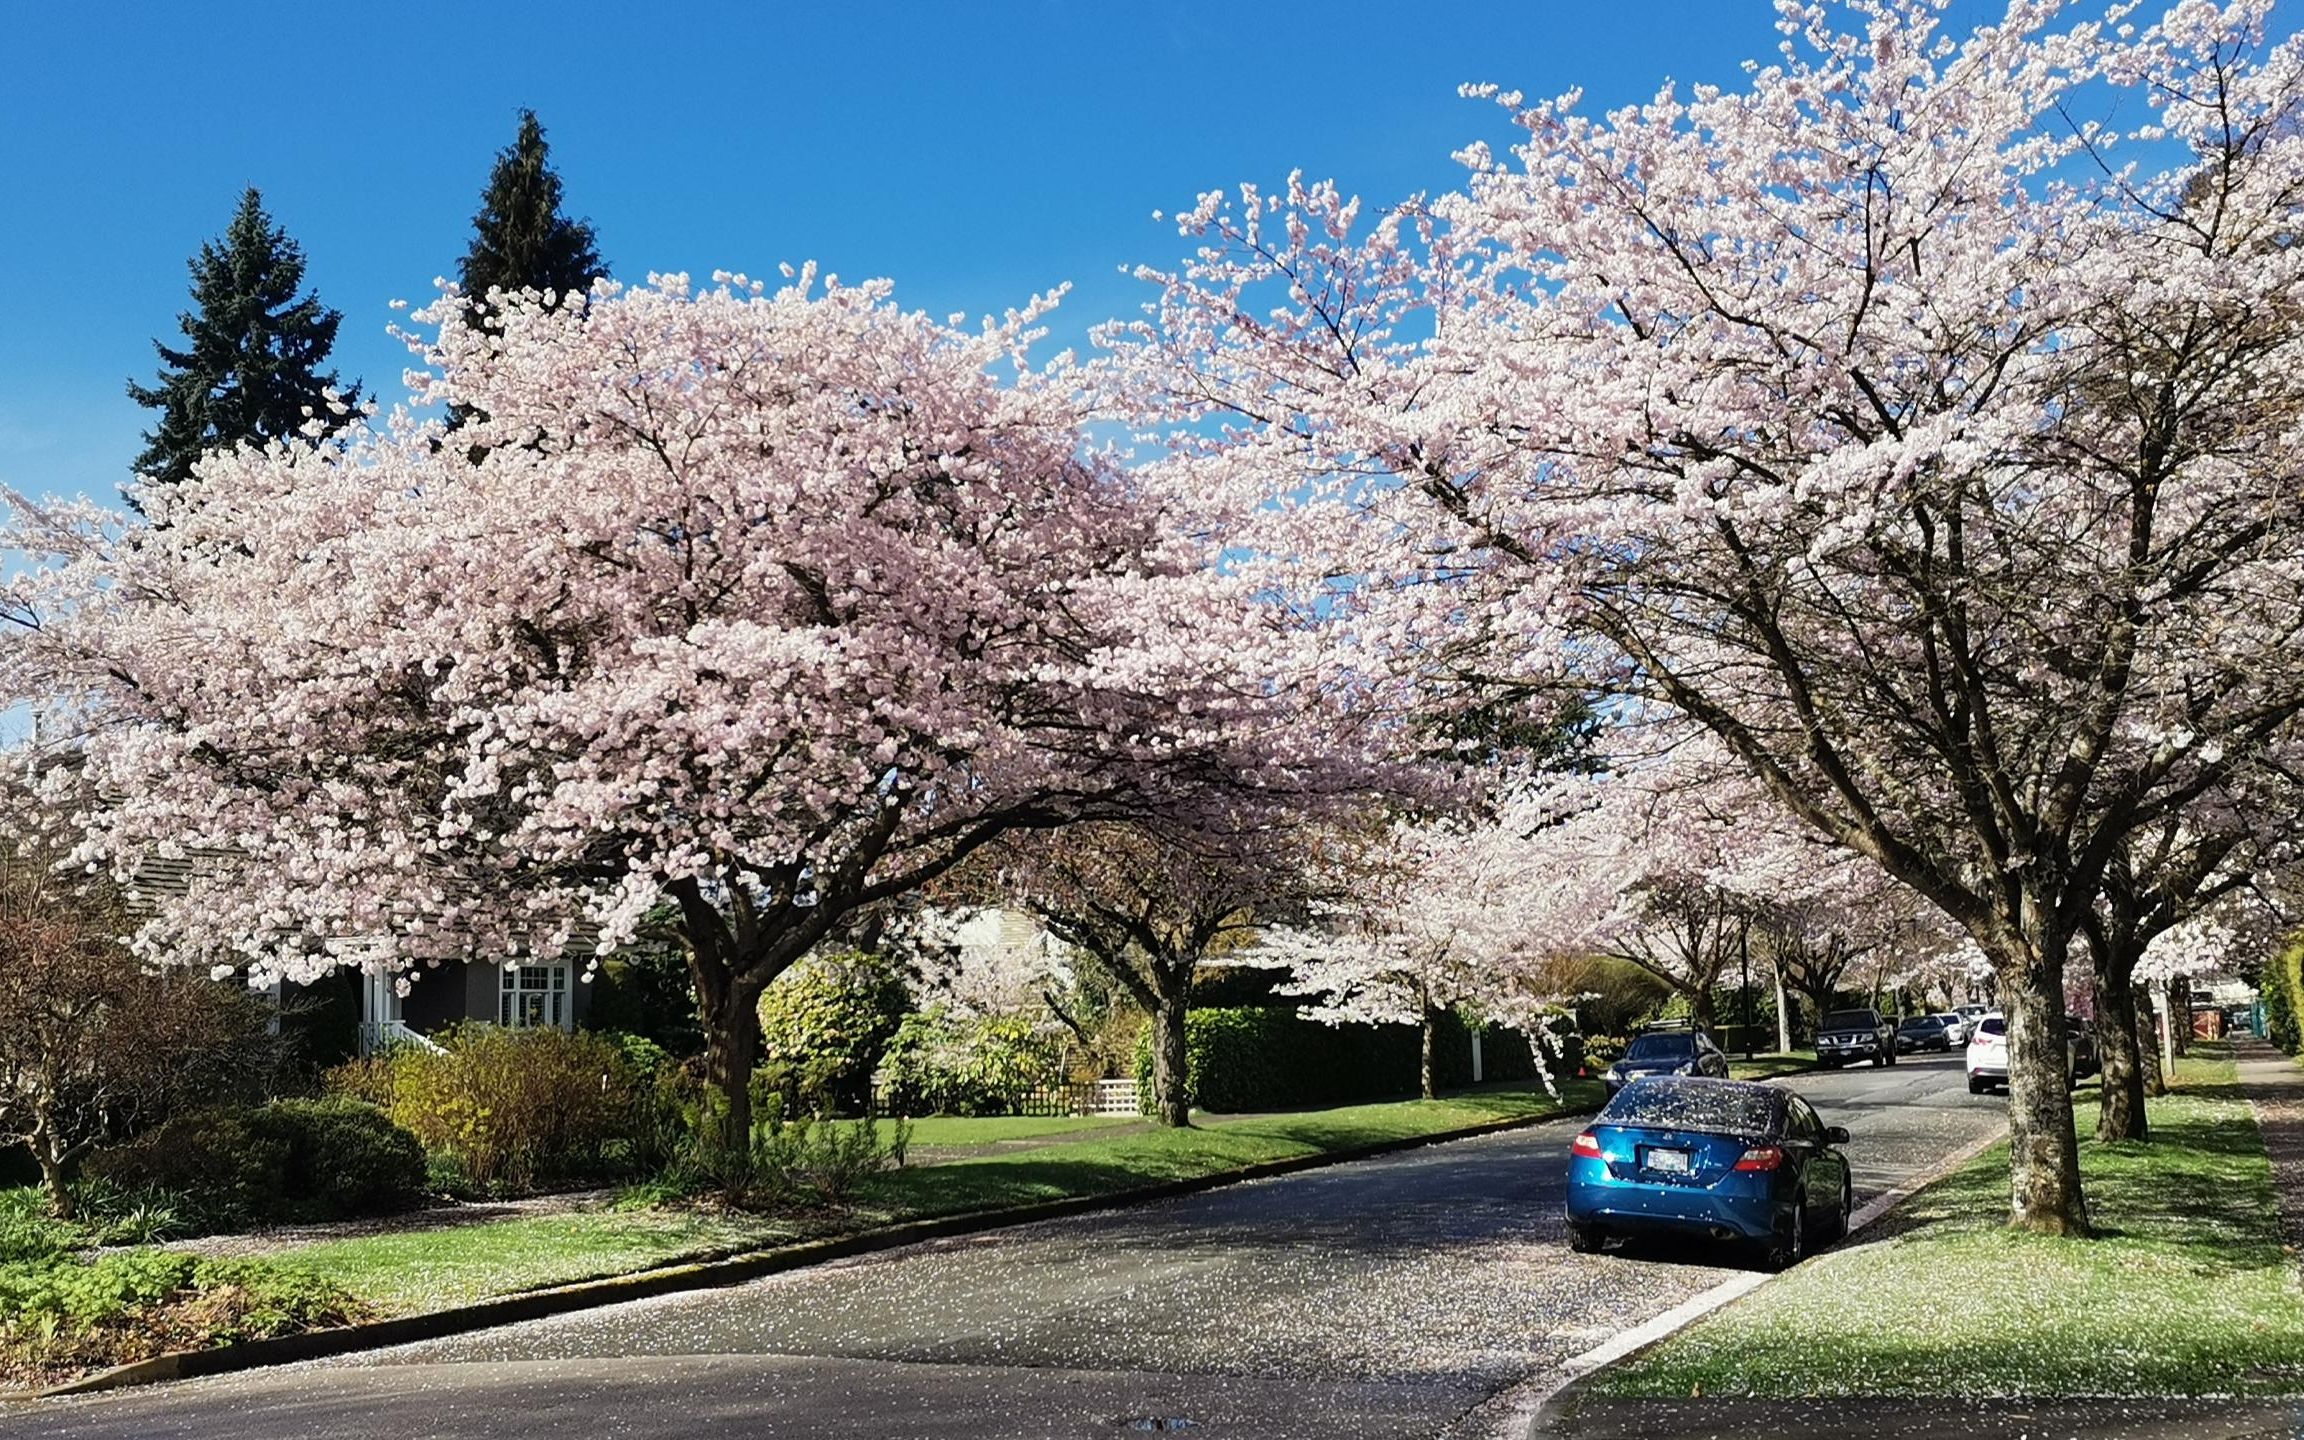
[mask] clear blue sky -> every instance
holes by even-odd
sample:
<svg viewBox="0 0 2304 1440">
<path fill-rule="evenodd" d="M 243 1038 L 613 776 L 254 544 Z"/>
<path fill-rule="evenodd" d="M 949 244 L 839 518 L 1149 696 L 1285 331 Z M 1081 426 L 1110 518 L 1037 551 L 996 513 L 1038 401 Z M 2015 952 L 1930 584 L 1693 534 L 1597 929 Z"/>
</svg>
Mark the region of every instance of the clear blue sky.
<svg viewBox="0 0 2304 1440">
<path fill-rule="evenodd" d="M 12 6 L 8 81 L 0 87 L 0 264 L 11 298 L 0 318 L 0 480 L 28 491 L 114 497 L 149 419 L 122 388 L 155 372 L 151 343 L 186 305 L 186 261 L 252 183 L 309 256 L 308 283 L 344 315 L 337 364 L 388 403 L 400 399 L 407 353 L 386 334 L 395 297 L 422 303 L 462 253 L 487 168 L 527 105 L 545 121 L 572 212 L 591 218 L 615 275 L 731 269 L 773 278 L 778 262 L 814 259 L 843 277 L 893 276 L 900 302 L 935 313 L 996 311 L 1065 280 L 1076 285 L 1057 332 L 1064 342 L 1145 298 L 1119 266 L 1173 260 L 1183 243 L 1150 212 L 1177 209 L 1201 190 L 1303 170 L 1379 200 L 1457 183 L 1450 152 L 1473 138 L 1510 139 L 1500 110 L 1456 97 L 1459 82 L 1492 80 L 1539 96 L 1582 84 L 1593 107 L 1647 97 L 1661 79 L 1734 81 L 1741 59 L 1773 53 L 1773 10 L 1761 0 L 1628 0 L 1434 5 L 1447 23 L 1407 23 L 1399 0 L 1304 7 L 1206 3 L 958 3 L 692 6 L 657 16 L 632 5 L 148 3 Z"/>
</svg>

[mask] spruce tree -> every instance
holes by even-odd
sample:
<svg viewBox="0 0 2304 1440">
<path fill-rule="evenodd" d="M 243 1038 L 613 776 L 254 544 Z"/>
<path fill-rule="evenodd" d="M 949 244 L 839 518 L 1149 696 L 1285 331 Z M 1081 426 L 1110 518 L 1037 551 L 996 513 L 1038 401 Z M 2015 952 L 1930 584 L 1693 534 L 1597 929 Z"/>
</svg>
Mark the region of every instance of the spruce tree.
<svg viewBox="0 0 2304 1440">
<path fill-rule="evenodd" d="M 178 317 L 184 349 L 154 341 L 163 366 L 154 386 L 129 381 L 128 394 L 161 414 L 133 468 L 152 485 L 174 485 L 188 478 L 199 456 L 215 448 L 295 437 L 312 418 L 331 431 L 349 421 L 360 394 L 321 368 L 332 349 L 342 315 L 309 294 L 298 295 L 307 265 L 302 249 L 265 212 L 258 189 L 249 187 L 222 238 L 206 243 L 189 263 L 193 309 Z M 341 413 L 329 401 L 331 389 L 344 409 Z"/>
<path fill-rule="evenodd" d="M 596 248 L 591 223 L 561 215 L 562 182 L 550 164 L 545 132 L 533 111 L 523 109 L 516 142 L 499 153 L 474 220 L 475 236 L 459 267 L 460 284 L 470 302 L 474 323 L 486 324 L 485 298 L 491 287 L 509 291 L 533 289 L 550 293 L 556 306 L 572 294 L 582 294 L 608 271 Z"/>
</svg>

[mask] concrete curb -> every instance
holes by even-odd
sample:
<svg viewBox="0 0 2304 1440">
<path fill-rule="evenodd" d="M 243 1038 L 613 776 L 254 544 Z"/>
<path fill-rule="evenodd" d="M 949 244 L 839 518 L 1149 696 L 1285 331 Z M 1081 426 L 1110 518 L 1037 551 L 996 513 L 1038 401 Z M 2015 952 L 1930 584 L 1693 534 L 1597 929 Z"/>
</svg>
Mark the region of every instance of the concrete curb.
<svg viewBox="0 0 2304 1440">
<path fill-rule="evenodd" d="M 1508 1391 L 1507 1410 L 1496 1433 L 1503 1440 L 1536 1440 L 1560 1433 L 1569 1406 L 1589 1379 L 1602 1370 L 1645 1353 L 1707 1315 L 1781 1277 L 1757 1272 L 1734 1276 L 1590 1350 L 1565 1360 L 1555 1370 Z M 1879 1221 L 1913 1195 L 1951 1174 L 2006 1138 L 2006 1123 L 1955 1150 L 1932 1166 L 1881 1193 L 1851 1215 L 1847 1235 L 1837 1245 Z"/>
<path fill-rule="evenodd" d="M 0 1403 L 19 1403 L 248 1370 L 386 1348 L 663 1295 L 729 1286 L 822 1263 L 934 1241 L 1102 1211 L 1117 1210 L 1231 1186 L 1448 1143 L 1583 1118 L 1593 1112 L 1587 1107 L 1521 1117 L 1275 1161 L 1089 1197 L 1077 1197 L 911 1222 L 826 1239 L 505 1296 L 472 1304 L 380 1321 L 158 1355 L 41 1389 L 0 1392 Z"/>
</svg>

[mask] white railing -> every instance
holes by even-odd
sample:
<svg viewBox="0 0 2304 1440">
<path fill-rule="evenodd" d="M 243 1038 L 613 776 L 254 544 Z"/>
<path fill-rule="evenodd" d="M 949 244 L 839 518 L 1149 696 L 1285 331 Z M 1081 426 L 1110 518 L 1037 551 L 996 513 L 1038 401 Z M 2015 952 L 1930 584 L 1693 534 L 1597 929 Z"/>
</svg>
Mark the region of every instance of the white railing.
<svg viewBox="0 0 2304 1440">
<path fill-rule="evenodd" d="M 411 1046 L 441 1054 L 442 1048 L 423 1034 L 412 1029 L 399 1019 L 380 1021 L 363 1021 L 360 1027 L 360 1050 L 363 1055 L 370 1055 L 395 1048 Z"/>
<path fill-rule="evenodd" d="M 1140 1114 L 1142 1109 L 1137 1082 L 1132 1079 L 1108 1079 L 1077 1087 L 1079 1094 L 1076 1102 L 1078 1113 L 1087 1116 L 1134 1116 Z"/>
</svg>

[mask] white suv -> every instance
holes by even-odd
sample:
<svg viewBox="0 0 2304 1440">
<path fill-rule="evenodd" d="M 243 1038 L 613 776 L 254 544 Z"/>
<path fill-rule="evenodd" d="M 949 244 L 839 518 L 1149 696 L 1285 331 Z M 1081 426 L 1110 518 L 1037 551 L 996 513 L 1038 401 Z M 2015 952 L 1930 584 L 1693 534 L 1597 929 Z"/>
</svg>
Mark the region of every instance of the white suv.
<svg viewBox="0 0 2304 1440">
<path fill-rule="evenodd" d="M 1980 1094 L 1996 1087 L 2005 1087 L 2008 1082 L 2008 1056 L 2005 1015 L 1999 1011 L 1991 1011 L 1976 1019 L 1966 1047 L 1964 1063 L 1970 1094 Z"/>
</svg>

